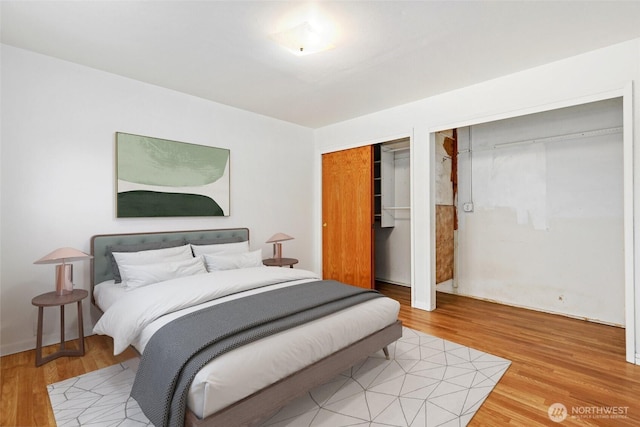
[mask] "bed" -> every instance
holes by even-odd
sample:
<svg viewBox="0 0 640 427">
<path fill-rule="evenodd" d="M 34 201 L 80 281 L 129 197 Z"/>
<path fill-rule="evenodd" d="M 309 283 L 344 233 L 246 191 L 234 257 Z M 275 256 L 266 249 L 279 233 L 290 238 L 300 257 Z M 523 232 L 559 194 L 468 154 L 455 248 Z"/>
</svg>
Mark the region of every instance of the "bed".
<svg viewBox="0 0 640 427">
<path fill-rule="evenodd" d="M 261 262 L 261 251 L 249 251 L 249 230 L 245 228 L 96 235 L 91 240 L 91 312 L 96 328 L 94 332 L 113 336 L 115 354 L 132 345 L 141 355 L 157 331 L 172 320 L 186 317 L 201 307 L 234 300 L 272 290 L 281 292 L 312 285 L 320 279 L 311 271 L 255 265 L 257 256 Z M 287 403 L 374 353 L 381 351 L 388 357 L 386 347 L 402 336 L 402 325 L 397 319 L 400 304 L 386 297 L 378 297 L 250 343 L 221 355 L 207 364 L 198 372 L 189 388 L 184 424 L 188 426 L 242 426 L 257 425 Z M 203 261 L 210 272 L 165 280 L 167 272 L 143 271 L 146 265 L 129 269 L 130 265 L 115 263 L 112 252 L 130 259 L 152 253 L 157 249 L 182 248 L 181 241 L 188 245 Z M 137 325 L 130 330 L 128 323 L 135 305 L 143 312 L 158 311 L 156 307 L 163 306 L 163 312 L 141 322 L 137 317 L 131 323 Z M 207 290 L 207 295 L 188 296 L 189 305 L 177 300 L 177 288 L 184 295 L 190 288 Z M 127 285 L 137 284 L 126 290 L 122 283 L 115 283 L 118 275 L 127 276 Z M 219 248 L 233 248 L 231 256 Z M 213 255 L 197 253 L 206 250 L 214 250 Z M 242 246 L 242 257 L 235 250 Z M 191 261 L 174 262 L 182 265 Z"/>
</svg>

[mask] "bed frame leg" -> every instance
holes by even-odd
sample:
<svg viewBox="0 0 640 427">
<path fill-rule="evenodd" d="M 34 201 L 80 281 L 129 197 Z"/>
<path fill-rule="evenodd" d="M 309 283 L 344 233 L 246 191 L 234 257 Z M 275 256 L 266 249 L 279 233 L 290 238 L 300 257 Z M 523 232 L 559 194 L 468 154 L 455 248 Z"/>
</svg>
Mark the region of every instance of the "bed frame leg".
<svg viewBox="0 0 640 427">
<path fill-rule="evenodd" d="M 384 346 L 386 347 L 382 347 L 384 348 L 382 349 L 385 356 L 386 360 L 390 360 L 389 349 L 388 351 L 388 346 Z"/>
</svg>

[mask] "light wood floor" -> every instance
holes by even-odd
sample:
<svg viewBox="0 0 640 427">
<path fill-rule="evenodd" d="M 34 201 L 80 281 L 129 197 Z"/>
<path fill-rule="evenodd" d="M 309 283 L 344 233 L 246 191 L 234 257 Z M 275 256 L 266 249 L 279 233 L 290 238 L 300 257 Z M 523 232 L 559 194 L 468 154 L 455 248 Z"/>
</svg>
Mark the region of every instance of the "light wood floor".
<svg viewBox="0 0 640 427">
<path fill-rule="evenodd" d="M 409 288 L 380 284 L 377 289 L 401 302 L 400 318 L 406 326 L 511 360 L 511 366 L 472 420 L 471 426 L 535 425 L 582 426 L 640 426 L 640 367 L 626 363 L 624 355 L 624 329 L 617 328 L 480 301 L 468 298 L 438 293 L 438 310 L 428 312 L 410 308 Z M 117 357 L 113 357 L 111 340 L 101 336 L 86 337 L 87 351 L 85 357 L 61 358 L 35 369 L 35 351 L 30 351 L 1 357 L 1 391 L 0 426 L 40 426 L 55 425 L 45 385 L 118 363 L 135 356 L 134 352 L 129 350 Z M 552 403 L 563 403 L 571 413 L 573 407 L 583 412 L 579 419 L 569 418 L 558 424 L 551 422 L 546 412 Z M 583 413 L 606 410 L 613 407 L 626 407 L 626 418 L 610 419 L 588 419 Z"/>
<path fill-rule="evenodd" d="M 640 366 L 625 363 L 624 329 L 477 300 L 437 292 L 437 310 L 429 312 L 410 308 L 410 288 L 379 284 L 378 290 L 401 302 L 400 318 L 405 326 L 508 359 L 513 363 L 472 420 L 471 426 L 533 425 L 586 426 L 640 426 Z M 554 403 L 564 403 L 570 414 L 574 406 L 578 411 L 601 410 L 596 408 L 627 407 L 627 418 L 607 419 L 568 418 L 561 423 L 550 422 L 547 410 Z"/>
</svg>

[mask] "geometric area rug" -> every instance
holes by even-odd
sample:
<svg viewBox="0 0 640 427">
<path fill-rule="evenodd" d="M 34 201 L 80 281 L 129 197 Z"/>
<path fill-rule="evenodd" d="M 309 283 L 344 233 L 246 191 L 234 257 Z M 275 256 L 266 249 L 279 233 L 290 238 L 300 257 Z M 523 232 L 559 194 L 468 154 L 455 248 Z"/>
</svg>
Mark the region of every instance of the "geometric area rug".
<svg viewBox="0 0 640 427">
<path fill-rule="evenodd" d="M 391 360 L 386 360 L 381 351 L 364 360 L 285 406 L 261 425 L 265 427 L 331 427 L 348 426 L 389 427 L 466 426 L 510 365 L 508 360 L 404 327 L 403 337 L 389 346 Z M 57 426 L 151 426 L 135 401 L 129 396 L 139 359 L 134 359 L 47 386 Z"/>
</svg>

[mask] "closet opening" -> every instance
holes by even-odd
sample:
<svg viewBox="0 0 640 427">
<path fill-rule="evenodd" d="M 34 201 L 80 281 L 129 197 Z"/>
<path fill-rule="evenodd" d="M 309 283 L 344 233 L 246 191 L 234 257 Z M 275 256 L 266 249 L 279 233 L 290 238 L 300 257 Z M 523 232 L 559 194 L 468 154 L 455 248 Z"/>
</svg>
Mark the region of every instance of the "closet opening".
<svg viewBox="0 0 640 427">
<path fill-rule="evenodd" d="M 374 155 L 374 260 L 374 275 L 376 283 L 383 283 L 411 287 L 411 234 L 410 163 L 410 138 L 402 138 L 373 145 Z"/>
<path fill-rule="evenodd" d="M 458 294 L 619 327 L 633 327 L 625 310 L 625 300 L 632 278 L 628 277 L 628 215 L 629 184 L 625 174 L 628 141 L 624 134 L 625 110 L 622 96 L 558 109 L 436 132 L 434 140 L 435 228 L 436 291 Z"/>
</svg>

